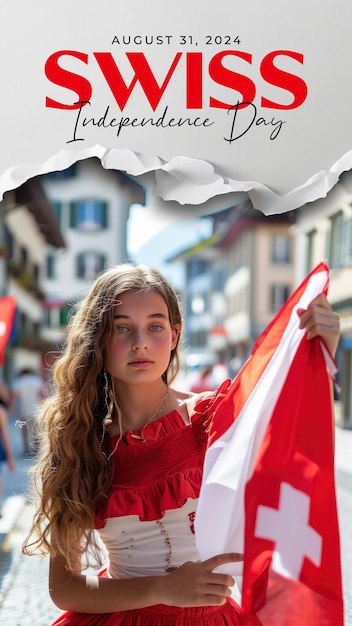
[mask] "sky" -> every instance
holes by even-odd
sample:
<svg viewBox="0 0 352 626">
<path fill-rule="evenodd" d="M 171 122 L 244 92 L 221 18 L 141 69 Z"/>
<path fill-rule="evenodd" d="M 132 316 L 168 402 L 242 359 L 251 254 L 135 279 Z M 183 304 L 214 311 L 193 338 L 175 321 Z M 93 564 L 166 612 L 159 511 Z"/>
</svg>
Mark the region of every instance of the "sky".
<svg viewBox="0 0 352 626">
<path fill-rule="evenodd" d="M 145 263 L 154 266 L 161 271 L 176 289 L 182 288 L 184 280 L 183 265 L 179 263 L 167 263 L 165 259 L 210 235 L 211 222 L 207 219 L 195 218 L 190 217 L 177 219 L 165 227 L 160 228 L 156 220 L 152 218 L 149 212 L 139 205 L 134 205 L 131 209 L 128 225 L 128 251 L 131 258 L 138 263 Z"/>
</svg>

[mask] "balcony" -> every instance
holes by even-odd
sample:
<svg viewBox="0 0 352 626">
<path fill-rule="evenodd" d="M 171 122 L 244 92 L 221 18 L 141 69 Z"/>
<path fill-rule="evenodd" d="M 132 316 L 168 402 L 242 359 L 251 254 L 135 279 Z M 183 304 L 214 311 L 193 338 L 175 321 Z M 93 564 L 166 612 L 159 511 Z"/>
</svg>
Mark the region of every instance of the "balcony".
<svg viewBox="0 0 352 626">
<path fill-rule="evenodd" d="M 19 260 L 15 258 L 11 258 L 8 262 L 8 270 L 9 274 L 24 290 L 28 292 L 38 300 L 43 301 L 45 296 L 38 283 L 34 270 L 30 268 L 24 266 Z"/>
</svg>

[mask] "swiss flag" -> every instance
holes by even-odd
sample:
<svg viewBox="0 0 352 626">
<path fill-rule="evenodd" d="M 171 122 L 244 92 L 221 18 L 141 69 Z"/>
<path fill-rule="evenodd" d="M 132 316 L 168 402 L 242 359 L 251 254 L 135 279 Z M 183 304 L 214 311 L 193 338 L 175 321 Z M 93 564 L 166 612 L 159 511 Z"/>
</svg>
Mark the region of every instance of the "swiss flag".
<svg viewBox="0 0 352 626">
<path fill-rule="evenodd" d="M 250 358 L 230 386 L 215 411 L 195 524 L 197 545 L 201 558 L 207 558 L 220 552 L 244 552 L 244 563 L 227 566 L 221 569 L 237 576 L 243 592 L 238 598 L 243 625 L 282 626 L 342 626 L 343 610 L 339 534 L 335 495 L 333 429 L 331 380 L 336 370 L 335 362 L 319 338 L 307 341 L 304 330 L 299 328 L 298 308 L 305 308 L 318 293 L 328 293 L 329 269 L 323 262 L 309 274 L 280 311 L 258 341 Z"/>
<path fill-rule="evenodd" d="M 13 320 L 16 307 L 16 302 L 15 298 L 11 296 L 0 298 L 0 365 L 4 364 L 3 363 L 5 349 L 12 329 Z"/>
</svg>

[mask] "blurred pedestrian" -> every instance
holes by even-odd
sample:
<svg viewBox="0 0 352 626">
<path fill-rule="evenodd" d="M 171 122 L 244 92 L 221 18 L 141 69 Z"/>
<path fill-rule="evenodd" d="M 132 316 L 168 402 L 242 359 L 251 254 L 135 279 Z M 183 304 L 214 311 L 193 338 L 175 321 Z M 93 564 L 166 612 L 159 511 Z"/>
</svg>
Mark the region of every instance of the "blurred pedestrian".
<svg viewBox="0 0 352 626">
<path fill-rule="evenodd" d="M 201 393 L 205 391 L 209 391 L 214 390 L 216 386 L 214 382 L 213 375 L 213 369 L 212 365 L 207 365 L 202 367 L 195 373 L 194 378 L 191 383 L 189 387 L 189 391 L 196 393 Z"/>
<path fill-rule="evenodd" d="M 8 469 L 11 473 L 15 471 L 15 465 L 8 425 L 8 415 L 11 402 L 11 396 L 7 386 L 3 381 L 0 384 L 0 504 L 2 504 L 3 492 L 3 479 L 1 470 L 3 462 L 7 462 Z M 1 515 L 1 508 L 0 510 L 0 517 Z"/>
<path fill-rule="evenodd" d="M 17 401 L 17 411 L 18 423 L 21 428 L 23 443 L 23 453 L 26 454 L 30 452 L 29 433 L 34 441 L 33 446 L 35 448 L 35 418 L 39 411 L 42 394 L 43 382 L 39 375 L 34 372 L 29 368 L 24 368 L 19 371 L 17 378 L 14 381 L 12 389 L 15 401 Z"/>
</svg>

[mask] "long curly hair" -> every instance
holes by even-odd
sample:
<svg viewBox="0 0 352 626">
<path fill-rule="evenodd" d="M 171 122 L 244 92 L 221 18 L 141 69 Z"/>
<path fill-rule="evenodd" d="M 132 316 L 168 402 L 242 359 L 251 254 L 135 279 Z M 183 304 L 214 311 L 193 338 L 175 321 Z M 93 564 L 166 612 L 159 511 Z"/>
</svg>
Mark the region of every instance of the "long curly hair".
<svg viewBox="0 0 352 626">
<path fill-rule="evenodd" d="M 106 381 L 103 358 L 104 349 L 111 338 L 114 326 L 113 311 L 120 295 L 127 291 L 155 291 L 162 296 L 168 307 L 171 328 L 181 328 L 182 322 L 177 294 L 161 273 L 154 268 L 143 265 L 122 264 L 101 272 L 86 296 L 78 303 L 68 325 L 66 338 L 61 355 L 53 366 L 53 391 L 44 402 L 38 420 L 40 443 L 38 461 L 33 468 L 33 488 L 36 505 L 32 525 L 23 544 L 23 553 L 43 556 L 49 554 L 63 558 L 68 570 L 74 570 L 84 553 L 88 564 L 101 565 L 103 557 L 94 530 L 95 516 L 104 504 L 109 494 L 113 473 L 112 469 L 113 458 L 109 454 L 109 441 L 104 424 L 104 418 L 107 412 Z M 177 374 L 179 367 L 178 341 L 176 347 L 171 351 L 169 364 L 163 375 L 164 382 L 169 385 Z M 119 410 L 116 394 L 111 391 L 112 382 L 109 376 L 109 394 L 113 409 L 112 420 L 118 422 Z"/>
</svg>

